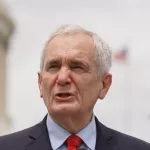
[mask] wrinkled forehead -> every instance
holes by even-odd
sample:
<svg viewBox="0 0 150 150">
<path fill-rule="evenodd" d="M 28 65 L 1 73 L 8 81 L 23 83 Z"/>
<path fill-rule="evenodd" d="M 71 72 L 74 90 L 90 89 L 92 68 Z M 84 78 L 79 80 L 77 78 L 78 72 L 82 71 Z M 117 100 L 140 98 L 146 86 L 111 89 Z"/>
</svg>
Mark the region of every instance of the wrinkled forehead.
<svg viewBox="0 0 150 150">
<path fill-rule="evenodd" d="M 75 56 L 77 55 L 86 56 L 92 57 L 95 49 L 94 47 L 94 43 L 92 37 L 84 33 L 77 33 L 75 34 L 63 35 L 59 35 L 55 37 L 48 43 L 45 53 L 46 55 L 44 56 L 51 56 L 51 57 L 55 55 L 71 55 Z"/>
</svg>

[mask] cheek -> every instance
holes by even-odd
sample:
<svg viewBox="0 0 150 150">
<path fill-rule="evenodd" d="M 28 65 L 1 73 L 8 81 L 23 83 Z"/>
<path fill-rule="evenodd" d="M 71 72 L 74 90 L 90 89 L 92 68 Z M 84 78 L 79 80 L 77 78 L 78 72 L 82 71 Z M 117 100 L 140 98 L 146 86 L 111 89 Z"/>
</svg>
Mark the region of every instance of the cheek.
<svg viewBox="0 0 150 150">
<path fill-rule="evenodd" d="M 87 98 L 90 94 L 89 95 L 91 87 L 92 86 L 92 82 L 89 77 L 85 76 L 81 76 L 83 77 L 80 76 L 78 77 L 76 77 L 75 83 L 80 95 L 82 98 L 86 97 Z"/>
<path fill-rule="evenodd" d="M 54 84 L 54 80 L 50 77 L 45 77 L 43 80 L 43 94 L 46 96 L 51 94 L 52 88 Z"/>
<path fill-rule="evenodd" d="M 88 78 L 90 77 L 87 78 L 83 78 L 85 79 L 80 82 L 81 87 L 80 85 L 80 90 L 83 94 L 83 95 L 86 100 L 87 101 L 91 101 L 97 99 L 99 94 L 99 88 L 100 88 L 98 84 L 98 80 L 95 79 L 94 81 L 92 77 Z"/>
<path fill-rule="evenodd" d="M 94 89 L 94 85 L 95 87 L 98 81 L 91 76 L 84 76 L 80 81 L 80 82 L 83 88 L 84 86 L 84 89 L 90 89 L 92 86 Z"/>
<path fill-rule="evenodd" d="M 44 77 L 43 80 L 43 85 L 42 83 L 43 86 L 42 91 L 43 95 L 43 99 L 45 104 L 48 109 L 50 109 L 52 101 L 53 93 L 53 87 L 54 83 L 51 77 L 47 76 L 49 77 Z"/>
</svg>

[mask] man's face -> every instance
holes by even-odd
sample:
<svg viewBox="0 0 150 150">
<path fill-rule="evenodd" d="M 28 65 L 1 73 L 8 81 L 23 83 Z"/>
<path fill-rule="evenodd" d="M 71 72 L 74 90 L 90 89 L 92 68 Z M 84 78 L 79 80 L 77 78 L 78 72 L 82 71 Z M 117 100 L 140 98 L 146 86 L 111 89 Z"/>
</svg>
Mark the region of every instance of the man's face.
<svg viewBox="0 0 150 150">
<path fill-rule="evenodd" d="M 94 59 L 94 45 L 93 41 L 91 37 L 87 35 L 82 33 L 78 34 L 57 36 L 48 44 L 47 49 L 45 55 L 43 70 L 39 73 L 39 77 L 38 81 L 40 90 L 40 94 L 44 101 L 48 110 L 49 114 L 56 115 L 72 115 L 84 113 L 85 114 L 92 114 L 94 106 L 98 98 L 103 99 L 108 90 L 111 83 L 111 75 L 107 75 L 106 78 L 110 78 L 109 86 L 104 86 L 104 81 L 105 77 L 100 78 L 98 75 L 96 65 Z"/>
</svg>

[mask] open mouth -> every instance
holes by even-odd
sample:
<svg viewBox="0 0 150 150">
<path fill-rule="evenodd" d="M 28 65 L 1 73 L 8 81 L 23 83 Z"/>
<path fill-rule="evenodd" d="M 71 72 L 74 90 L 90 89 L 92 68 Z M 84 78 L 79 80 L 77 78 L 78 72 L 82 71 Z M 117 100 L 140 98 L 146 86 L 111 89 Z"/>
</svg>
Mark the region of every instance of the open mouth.
<svg viewBox="0 0 150 150">
<path fill-rule="evenodd" d="M 64 98 L 65 98 L 73 95 L 69 93 L 59 93 L 57 94 L 56 95 L 56 96 Z"/>
<path fill-rule="evenodd" d="M 65 101 L 68 100 L 66 101 L 70 100 L 69 101 L 73 98 L 73 94 L 69 93 L 70 92 L 67 92 L 63 93 L 59 93 L 55 95 L 55 98 L 59 101 Z"/>
</svg>

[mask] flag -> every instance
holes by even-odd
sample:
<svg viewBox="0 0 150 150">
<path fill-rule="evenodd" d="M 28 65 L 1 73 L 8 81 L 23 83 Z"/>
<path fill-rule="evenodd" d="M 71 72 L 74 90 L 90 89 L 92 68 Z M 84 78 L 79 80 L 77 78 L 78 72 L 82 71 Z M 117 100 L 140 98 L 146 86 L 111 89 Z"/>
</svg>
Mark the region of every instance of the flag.
<svg viewBox="0 0 150 150">
<path fill-rule="evenodd" d="M 126 62 L 128 59 L 128 48 L 126 46 L 122 46 L 124 47 L 122 48 L 116 52 L 115 52 L 113 56 L 115 58 L 113 59 L 117 61 Z"/>
</svg>

